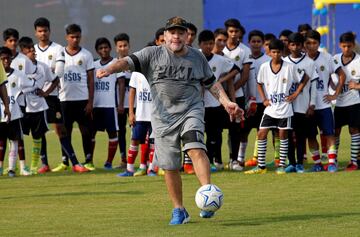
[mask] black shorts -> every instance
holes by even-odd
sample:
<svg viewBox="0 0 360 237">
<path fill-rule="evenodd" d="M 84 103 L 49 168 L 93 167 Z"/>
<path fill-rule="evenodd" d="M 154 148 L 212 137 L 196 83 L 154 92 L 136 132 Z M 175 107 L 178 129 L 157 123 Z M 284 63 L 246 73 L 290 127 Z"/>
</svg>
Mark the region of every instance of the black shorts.
<svg viewBox="0 0 360 237">
<path fill-rule="evenodd" d="M 23 137 L 23 135 L 21 123 L 20 119 L 16 119 L 16 120 L 11 121 L 8 123 L 4 122 L 0 123 L 0 138 L 1 140 L 8 139 L 16 141 L 14 140 L 21 140 Z"/>
<path fill-rule="evenodd" d="M 117 111 L 115 107 L 113 108 L 94 108 L 93 111 L 93 121 L 94 129 L 96 129 L 96 131 L 101 131 L 114 132 L 118 131 Z"/>
<path fill-rule="evenodd" d="M 90 115 L 86 115 L 85 110 L 86 106 L 88 102 L 87 100 L 83 100 L 81 101 L 64 101 L 60 103 L 63 115 L 64 120 L 64 124 L 66 128 L 67 129 L 71 129 L 73 125 L 74 122 L 77 122 L 78 124 L 88 128 L 92 128 L 92 122 L 91 117 Z"/>
<path fill-rule="evenodd" d="M 254 128 L 258 129 L 260 125 L 261 120 L 263 115 L 264 109 L 265 111 L 265 105 L 264 107 L 263 103 L 257 103 L 257 107 L 256 112 L 254 115 L 247 118 L 246 117 L 245 124 L 245 128 L 249 133 L 251 129 Z"/>
<path fill-rule="evenodd" d="M 49 108 L 46 112 L 47 118 L 47 122 L 50 123 L 54 123 L 59 124 L 63 123 L 63 119 L 60 102 L 59 98 L 56 96 L 49 96 L 45 98 Z"/>
<path fill-rule="evenodd" d="M 343 126 L 348 125 L 349 127 L 356 128 L 360 128 L 360 104 L 355 104 L 350 106 L 340 107 L 335 106 L 334 113 L 335 124 L 335 128 L 340 128 Z"/>
<path fill-rule="evenodd" d="M 41 138 L 48 130 L 47 122 L 46 117 L 46 111 L 40 111 L 42 112 L 29 113 L 25 113 L 23 118 L 22 119 L 23 133 L 27 135 L 30 135 L 30 131 L 31 133 L 33 138 Z"/>
<path fill-rule="evenodd" d="M 260 123 L 260 129 L 270 129 L 274 128 L 281 129 L 292 129 L 292 122 L 291 124 L 292 117 L 284 118 L 274 118 L 266 114 L 264 114 Z"/>
</svg>

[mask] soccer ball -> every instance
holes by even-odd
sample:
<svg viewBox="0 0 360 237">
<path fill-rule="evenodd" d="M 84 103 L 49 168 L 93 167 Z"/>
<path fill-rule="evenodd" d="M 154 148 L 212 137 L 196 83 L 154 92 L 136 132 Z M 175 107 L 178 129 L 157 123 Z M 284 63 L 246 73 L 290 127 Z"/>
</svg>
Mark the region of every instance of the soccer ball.
<svg viewBox="0 0 360 237">
<path fill-rule="evenodd" d="M 198 207 L 202 210 L 215 212 L 216 211 L 222 206 L 223 202 L 223 193 L 220 188 L 213 184 L 208 184 L 200 187 L 197 191 L 195 197 L 195 201 Z"/>
</svg>

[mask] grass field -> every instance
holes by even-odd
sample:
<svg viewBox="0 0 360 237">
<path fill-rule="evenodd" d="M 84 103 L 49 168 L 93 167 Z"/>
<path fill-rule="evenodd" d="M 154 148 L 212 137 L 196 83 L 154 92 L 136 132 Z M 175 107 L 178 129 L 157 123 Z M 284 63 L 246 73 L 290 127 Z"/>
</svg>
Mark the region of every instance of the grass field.
<svg viewBox="0 0 360 237">
<path fill-rule="evenodd" d="M 360 197 L 360 172 L 316 173 L 295 174 L 279 176 L 272 172 L 262 175 L 249 175 L 226 171 L 212 174 L 212 181 L 223 189 L 224 195 L 224 205 L 213 219 L 205 220 L 198 216 L 199 212 L 194 201 L 195 192 L 199 186 L 195 176 L 183 175 L 184 202 L 192 218 L 189 224 L 175 227 L 167 226 L 170 219 L 171 206 L 162 177 L 149 177 L 121 178 L 115 177 L 119 170 L 107 172 L 101 168 L 106 158 L 107 146 L 105 133 L 98 133 L 95 154 L 95 163 L 98 168 L 95 172 L 84 174 L 75 174 L 71 172 L 53 173 L 28 177 L 18 177 L 10 179 L 6 176 L 0 177 L 0 236 L 169 236 L 322 236 L 360 236 L 360 207 L 359 203 Z M 57 165 L 60 159 L 59 147 L 55 134 L 51 132 L 47 135 L 50 161 L 51 166 Z M 339 158 L 341 167 L 345 167 L 349 159 L 349 134 L 344 130 Z M 78 132 L 75 131 L 73 140 L 79 159 L 84 161 Z M 250 139 L 247 158 L 252 153 L 254 133 Z M 29 147 L 30 141 L 27 137 L 25 141 L 27 148 L 27 158 L 29 163 L 30 151 Z M 224 156 L 226 161 L 228 156 L 224 144 Z M 268 161 L 272 156 L 272 151 L 269 147 Z M 114 162 L 119 163 L 118 155 Z"/>
</svg>

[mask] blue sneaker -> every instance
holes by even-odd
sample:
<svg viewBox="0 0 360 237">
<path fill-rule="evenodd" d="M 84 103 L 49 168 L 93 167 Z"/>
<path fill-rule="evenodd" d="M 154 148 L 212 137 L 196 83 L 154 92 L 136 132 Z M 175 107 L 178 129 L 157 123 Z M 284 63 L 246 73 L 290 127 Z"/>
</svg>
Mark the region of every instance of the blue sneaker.
<svg viewBox="0 0 360 237">
<path fill-rule="evenodd" d="M 12 178 L 16 176 L 15 171 L 11 170 L 8 171 L 8 176 Z"/>
<path fill-rule="evenodd" d="M 296 170 L 295 166 L 291 165 L 289 165 L 285 168 L 285 172 L 287 173 L 291 173 L 296 172 Z"/>
<path fill-rule="evenodd" d="M 185 224 L 189 222 L 190 221 L 190 217 L 188 213 L 185 208 L 182 209 L 178 208 L 174 208 L 172 212 L 172 218 L 169 224 L 170 225 L 174 225 Z"/>
<path fill-rule="evenodd" d="M 217 171 L 217 167 L 213 164 L 210 164 L 210 171 L 212 172 L 216 172 Z"/>
<path fill-rule="evenodd" d="M 116 176 L 121 177 L 130 177 L 134 176 L 134 172 L 131 172 L 127 170 L 125 172 L 121 173 L 120 173 Z"/>
<path fill-rule="evenodd" d="M 200 217 L 205 218 L 210 218 L 214 216 L 215 214 L 215 212 L 202 210 L 200 212 Z"/>
<path fill-rule="evenodd" d="M 104 169 L 107 170 L 112 170 L 112 164 L 108 162 L 107 161 L 104 165 Z"/>
<path fill-rule="evenodd" d="M 304 173 L 304 166 L 301 164 L 297 164 L 295 168 L 296 169 L 296 173 Z"/>
<path fill-rule="evenodd" d="M 328 172 L 333 173 L 337 171 L 338 169 L 336 165 L 337 164 L 329 164 L 328 167 Z"/>
<path fill-rule="evenodd" d="M 324 171 L 324 168 L 322 164 L 320 162 L 319 164 L 315 164 L 311 169 L 310 171 L 313 172 L 319 172 Z"/>
<path fill-rule="evenodd" d="M 157 176 L 157 173 L 155 171 L 151 170 L 150 170 L 147 175 L 147 176 L 151 176 L 152 177 Z"/>
</svg>

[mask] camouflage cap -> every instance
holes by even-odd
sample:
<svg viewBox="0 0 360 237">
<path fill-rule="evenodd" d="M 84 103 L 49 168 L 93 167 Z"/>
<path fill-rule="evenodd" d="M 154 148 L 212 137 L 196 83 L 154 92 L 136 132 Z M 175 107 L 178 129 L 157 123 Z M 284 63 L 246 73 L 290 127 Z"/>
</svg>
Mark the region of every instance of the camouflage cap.
<svg viewBox="0 0 360 237">
<path fill-rule="evenodd" d="M 167 20 L 165 27 L 165 30 L 168 30 L 174 28 L 180 28 L 184 30 L 187 30 L 187 24 L 188 24 L 183 18 L 176 16 L 177 17 L 173 17 Z"/>
</svg>

